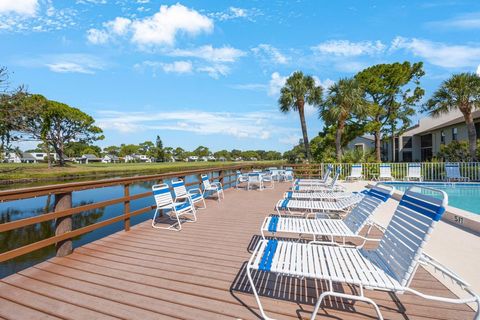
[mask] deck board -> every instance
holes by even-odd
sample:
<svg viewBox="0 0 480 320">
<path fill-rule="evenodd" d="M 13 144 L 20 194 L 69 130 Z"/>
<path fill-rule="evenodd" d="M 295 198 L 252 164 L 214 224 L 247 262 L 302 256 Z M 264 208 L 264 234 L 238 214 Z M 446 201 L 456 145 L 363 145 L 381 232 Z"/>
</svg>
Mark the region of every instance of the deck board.
<svg viewBox="0 0 480 320">
<path fill-rule="evenodd" d="M 73 254 L 62 258 L 54 258 L 19 272 L 0 281 L 0 318 L 11 319 L 107 319 L 111 318 L 128 319 L 258 319 L 258 309 L 246 278 L 245 267 L 251 251 L 259 239 L 260 225 L 266 215 L 273 212 L 273 206 L 287 188 L 288 184 L 280 184 L 273 190 L 258 191 L 226 190 L 226 200 L 219 203 L 213 200 L 207 200 L 208 209 L 198 211 L 198 222 L 184 224 L 181 232 L 152 229 L 149 221 L 137 225 L 128 232 L 119 232 L 76 249 Z M 260 291 L 265 310 L 272 317 L 282 319 L 309 318 L 316 298 L 325 287 L 324 282 L 258 273 L 255 280 Z M 389 293 L 366 291 L 366 295 L 378 302 L 385 319 L 473 319 L 473 311 L 467 306 L 428 301 L 409 294 L 395 295 Z M 374 311 L 368 304 L 332 299 L 327 301 L 318 315 L 338 319 L 375 319 Z M 425 293 L 451 297 L 455 295 L 423 268 L 419 268 L 411 286 Z M 340 288 L 350 293 L 353 288 L 345 286 Z M 380 231 L 374 231 L 373 236 L 381 236 Z"/>
</svg>

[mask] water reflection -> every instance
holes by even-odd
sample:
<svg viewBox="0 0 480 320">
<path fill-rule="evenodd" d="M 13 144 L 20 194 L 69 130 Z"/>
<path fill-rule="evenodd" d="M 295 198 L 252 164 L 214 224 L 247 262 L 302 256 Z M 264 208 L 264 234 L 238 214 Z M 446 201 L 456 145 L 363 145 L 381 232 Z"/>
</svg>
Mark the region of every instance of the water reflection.
<svg viewBox="0 0 480 320">
<path fill-rule="evenodd" d="M 14 230 L 0 233 L 0 253 L 14 249 L 53 236 L 55 232 L 55 221 L 47 221 Z M 21 200 L 10 202 L 0 203 L 0 223 L 8 222 L 44 214 L 53 210 L 54 202 L 54 197 L 45 196 L 41 197 Z M 54 256 L 55 250 L 54 245 L 47 247 L 0 264 L 0 278 L 1 278 Z M 118 216 L 123 214 L 124 208 L 123 202 L 106 207 L 83 212 L 72 216 L 73 229 L 77 229 Z M 123 185 L 75 192 L 72 196 L 72 206 L 76 207 L 122 197 L 124 193 Z M 73 248 L 78 247 L 116 232 L 123 230 L 123 221 L 121 221 L 96 230 L 73 239 Z M 157 181 L 147 181 L 133 184 L 129 186 L 130 195 L 148 192 Z M 147 197 L 131 201 L 130 206 L 131 212 L 154 204 L 153 197 Z M 151 218 L 154 210 L 131 218 L 132 226 Z M 185 183 L 198 182 L 200 179 L 198 175 L 185 176 Z M 224 179 L 224 183 L 235 180 L 235 176 Z M 186 188 L 198 188 L 198 184 Z M 171 180 L 164 180 L 165 183 L 171 184 Z M 213 176 L 218 178 L 218 173 Z"/>
</svg>

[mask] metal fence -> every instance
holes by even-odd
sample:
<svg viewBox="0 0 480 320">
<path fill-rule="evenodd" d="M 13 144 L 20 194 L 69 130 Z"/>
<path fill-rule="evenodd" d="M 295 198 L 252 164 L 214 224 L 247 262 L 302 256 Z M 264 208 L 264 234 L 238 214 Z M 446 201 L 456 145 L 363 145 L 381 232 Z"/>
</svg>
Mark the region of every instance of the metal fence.
<svg viewBox="0 0 480 320">
<path fill-rule="evenodd" d="M 441 181 L 445 180 L 445 162 L 423 162 L 419 163 L 361 163 L 362 169 L 363 179 L 368 180 L 378 179 L 380 172 L 380 165 L 390 165 L 392 177 L 396 180 L 405 180 L 408 174 L 409 164 L 421 165 L 421 174 L 424 181 Z M 299 177 L 322 177 L 329 164 L 334 167 L 334 171 L 339 167 L 341 171 L 340 178 L 343 179 L 351 174 L 353 163 L 319 163 L 321 164 L 295 165 L 295 175 Z M 460 172 L 463 177 L 469 178 L 470 181 L 480 181 L 480 162 L 459 162 Z"/>
</svg>

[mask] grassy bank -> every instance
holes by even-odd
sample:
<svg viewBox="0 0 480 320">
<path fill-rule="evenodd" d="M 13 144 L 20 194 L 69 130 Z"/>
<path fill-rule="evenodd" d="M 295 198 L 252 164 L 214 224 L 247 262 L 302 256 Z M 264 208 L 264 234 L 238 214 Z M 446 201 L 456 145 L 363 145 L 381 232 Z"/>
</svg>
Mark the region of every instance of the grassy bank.
<svg viewBox="0 0 480 320">
<path fill-rule="evenodd" d="M 189 163 L 185 162 L 177 162 L 175 163 L 128 163 L 106 164 L 102 163 L 82 164 L 69 164 L 65 167 L 54 167 L 49 169 L 47 164 L 0 164 L 0 181 L 4 183 L 11 183 L 25 181 L 35 181 L 59 179 L 71 179 L 89 176 L 107 176 L 137 174 L 157 174 L 162 173 L 213 167 L 219 167 L 240 164 L 250 164 L 250 162 L 193 162 Z M 252 164 L 279 164 L 279 161 L 259 161 L 257 162 L 252 162 Z"/>
</svg>

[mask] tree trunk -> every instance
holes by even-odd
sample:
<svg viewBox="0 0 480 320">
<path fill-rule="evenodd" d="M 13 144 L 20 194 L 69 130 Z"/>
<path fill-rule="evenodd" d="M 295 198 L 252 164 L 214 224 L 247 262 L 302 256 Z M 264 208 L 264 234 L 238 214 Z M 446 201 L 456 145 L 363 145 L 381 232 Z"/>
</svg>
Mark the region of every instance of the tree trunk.
<svg viewBox="0 0 480 320">
<path fill-rule="evenodd" d="M 310 150 L 306 124 L 304 112 L 304 101 L 299 101 L 298 104 L 298 109 L 300 118 L 304 144 L 306 155 L 307 160 L 310 162 L 311 158 Z"/>
<path fill-rule="evenodd" d="M 43 141 L 44 147 L 44 151 L 47 155 L 47 160 L 49 170 L 51 167 L 50 148 L 45 140 Z"/>
<path fill-rule="evenodd" d="M 336 149 L 336 154 L 337 162 L 339 162 L 339 164 L 342 160 L 342 155 L 341 140 L 345 125 L 345 123 L 343 120 L 339 119 L 339 122 L 338 127 L 336 133 L 335 143 Z"/>
<path fill-rule="evenodd" d="M 374 133 L 375 141 L 375 148 L 376 160 L 377 162 L 381 162 L 381 141 L 380 130 L 376 130 Z"/>
<path fill-rule="evenodd" d="M 471 112 L 467 112 L 463 114 L 465 115 L 464 116 L 467 127 L 469 144 L 469 152 L 471 160 L 472 161 L 476 161 L 477 157 L 476 154 L 477 140 L 477 136 L 475 126 L 473 119 L 473 115 Z"/>
<path fill-rule="evenodd" d="M 395 147 L 395 137 L 392 130 L 392 162 L 396 162 L 397 158 L 396 160 Z"/>
</svg>

